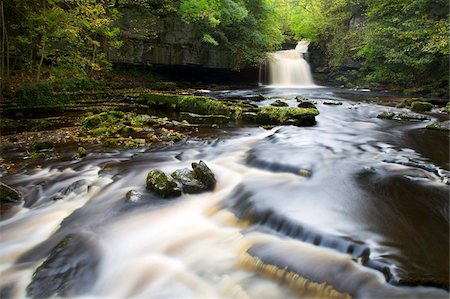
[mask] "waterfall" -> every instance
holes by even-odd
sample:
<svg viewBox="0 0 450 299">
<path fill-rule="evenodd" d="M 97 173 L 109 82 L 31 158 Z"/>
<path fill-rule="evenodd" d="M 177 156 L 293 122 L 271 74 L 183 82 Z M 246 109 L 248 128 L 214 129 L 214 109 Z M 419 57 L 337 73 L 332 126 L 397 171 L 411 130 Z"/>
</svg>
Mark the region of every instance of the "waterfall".
<svg viewBox="0 0 450 299">
<path fill-rule="evenodd" d="M 314 84 L 309 64 L 304 58 L 305 54 L 307 53 L 309 42 L 301 40 L 294 49 L 274 52 L 269 54 L 269 74 L 270 86 L 277 87 L 297 87 L 314 86 Z"/>
</svg>

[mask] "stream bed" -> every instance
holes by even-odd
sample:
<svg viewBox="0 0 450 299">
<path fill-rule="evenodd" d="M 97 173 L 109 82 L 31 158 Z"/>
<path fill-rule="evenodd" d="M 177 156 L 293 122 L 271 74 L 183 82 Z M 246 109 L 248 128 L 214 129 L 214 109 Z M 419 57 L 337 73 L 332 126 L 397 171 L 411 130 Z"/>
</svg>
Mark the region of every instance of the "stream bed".
<svg viewBox="0 0 450 299">
<path fill-rule="evenodd" d="M 448 298 L 449 262 L 449 139 L 448 132 L 425 130 L 426 123 L 378 119 L 377 115 L 384 111 L 402 109 L 383 106 L 367 101 L 370 92 L 325 88 L 297 89 L 257 89 L 213 92 L 216 97 L 247 97 L 263 94 L 271 99 L 254 103 L 260 107 L 279 99 L 293 107 L 297 106 L 296 95 L 314 101 L 320 112 L 315 127 L 280 126 L 267 130 L 254 126 L 223 127 L 217 135 L 189 140 L 170 146 L 156 149 L 106 150 L 91 153 L 83 159 L 54 161 L 37 168 L 26 168 L 17 173 L 4 176 L 1 181 L 25 193 L 25 205 L 17 208 L 14 215 L 0 222 L 0 298 L 46 297 L 119 298 Z M 167 200 L 161 199 L 144 188 L 149 169 L 158 168 L 167 173 L 204 160 L 216 176 L 217 184 L 214 191 Z M 428 113 L 432 120 L 442 120 L 449 117 L 435 112 Z M 137 191 L 132 199 L 125 199 L 130 190 Z M 43 270 L 32 276 L 38 267 Z"/>
</svg>

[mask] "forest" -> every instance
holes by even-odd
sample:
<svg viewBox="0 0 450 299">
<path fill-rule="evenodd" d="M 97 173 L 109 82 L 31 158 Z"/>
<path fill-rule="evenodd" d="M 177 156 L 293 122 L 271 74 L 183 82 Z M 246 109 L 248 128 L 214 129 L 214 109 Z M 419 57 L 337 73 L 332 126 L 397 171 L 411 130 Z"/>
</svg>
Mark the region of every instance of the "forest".
<svg viewBox="0 0 450 299">
<path fill-rule="evenodd" d="M 204 47 L 219 48 L 235 58 L 229 68 L 240 69 L 261 63 L 267 52 L 278 50 L 303 38 L 311 41 L 312 61 L 315 69 L 324 70 L 337 83 L 367 86 L 386 86 L 412 93 L 447 96 L 449 51 L 448 36 L 448 20 L 449 2 L 444 0 L 339 0 L 335 1 L 315 0 L 105 0 L 98 1 L 84 0 L 1 0 L 2 30 L 1 62 L 3 82 L 13 82 L 19 78 L 24 82 L 51 82 L 83 77 L 102 78 L 114 68 L 111 58 L 113 50 L 120 51 L 132 39 L 146 40 L 150 44 L 157 44 L 161 28 L 157 26 L 158 20 L 166 18 L 177 19 L 186 24 L 192 24 L 197 34 L 192 36 L 193 42 L 201 42 Z"/>
</svg>

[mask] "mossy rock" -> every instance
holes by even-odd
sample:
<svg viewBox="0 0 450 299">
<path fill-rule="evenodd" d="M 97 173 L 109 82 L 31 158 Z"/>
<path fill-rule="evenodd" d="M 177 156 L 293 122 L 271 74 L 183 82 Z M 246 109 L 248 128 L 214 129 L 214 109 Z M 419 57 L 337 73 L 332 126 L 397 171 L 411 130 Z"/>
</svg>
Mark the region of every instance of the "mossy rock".
<svg viewBox="0 0 450 299">
<path fill-rule="evenodd" d="M 441 131 L 450 131 L 450 121 L 446 121 L 442 122 L 438 122 L 431 124 L 425 127 L 428 129 L 436 130 Z"/>
<path fill-rule="evenodd" d="M 277 107 L 267 106 L 259 110 L 257 114 L 256 120 L 259 124 L 268 125 L 287 124 L 291 124 L 299 126 L 310 126 L 316 124 L 315 118 L 320 112 L 315 108 L 299 108 Z"/>
<path fill-rule="evenodd" d="M 78 157 L 85 157 L 87 154 L 87 150 L 83 147 L 78 147 L 77 151 Z"/>
<path fill-rule="evenodd" d="M 425 112 L 430 111 L 433 107 L 433 105 L 431 103 L 418 101 L 415 101 L 411 103 L 411 110 L 415 112 Z"/>
<path fill-rule="evenodd" d="M 306 101 L 300 101 L 298 105 L 298 108 L 314 108 L 318 109 L 317 108 L 312 102 Z"/>
<path fill-rule="evenodd" d="M 116 111 L 112 110 L 113 111 L 103 112 L 89 116 L 83 119 L 82 124 L 83 128 L 90 128 L 92 129 L 97 128 L 103 126 L 103 127 L 107 127 L 113 124 L 115 124 L 119 122 L 126 117 L 125 113 L 120 111 Z"/>
<path fill-rule="evenodd" d="M 53 142 L 49 141 L 37 141 L 32 144 L 32 150 L 36 152 L 42 151 L 43 150 L 52 149 L 54 146 Z"/>
<path fill-rule="evenodd" d="M 196 175 L 195 172 L 187 168 L 183 168 L 185 169 L 179 169 L 173 172 L 171 175 L 174 179 L 181 183 L 184 192 L 187 193 L 191 193 L 193 194 L 203 192 L 208 190 L 208 187 L 199 180 Z"/>
<path fill-rule="evenodd" d="M 445 113 L 450 113 L 450 102 L 448 102 L 445 107 L 444 107 L 440 110 Z"/>
<path fill-rule="evenodd" d="M 275 100 L 274 102 L 270 104 L 271 106 L 278 107 L 286 107 L 290 106 L 285 102 L 280 100 Z"/>
<path fill-rule="evenodd" d="M 416 121 L 421 121 L 430 120 L 430 117 L 424 115 L 408 113 L 396 113 L 389 111 L 385 111 L 377 115 L 377 118 L 384 119 L 397 120 Z"/>
<path fill-rule="evenodd" d="M 199 163 L 193 162 L 192 165 L 196 178 L 206 186 L 207 190 L 211 190 L 215 188 L 216 180 L 214 174 L 204 162 L 200 160 Z"/>
<path fill-rule="evenodd" d="M 181 195 L 181 191 L 178 187 L 177 183 L 170 177 L 168 177 L 165 173 L 158 169 L 152 169 L 147 176 L 146 184 L 147 188 L 156 194 L 164 198 L 168 198 L 177 197 Z"/>
<path fill-rule="evenodd" d="M 27 126 L 30 130 L 35 131 L 39 131 L 51 128 L 53 126 L 52 122 L 45 118 L 43 119 L 34 119 L 30 120 Z"/>
</svg>

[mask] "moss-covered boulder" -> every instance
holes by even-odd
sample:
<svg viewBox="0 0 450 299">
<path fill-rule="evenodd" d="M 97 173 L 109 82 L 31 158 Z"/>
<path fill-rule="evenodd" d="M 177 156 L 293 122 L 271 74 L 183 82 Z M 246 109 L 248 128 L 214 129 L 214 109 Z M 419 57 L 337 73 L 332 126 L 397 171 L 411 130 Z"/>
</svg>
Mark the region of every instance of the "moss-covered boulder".
<svg viewBox="0 0 450 299">
<path fill-rule="evenodd" d="M 188 168 L 183 168 L 185 169 L 179 169 L 175 171 L 170 175 L 183 186 L 182 187 L 182 188 L 185 193 L 190 193 L 194 194 L 209 190 L 208 189 L 208 187 L 198 179 L 196 173 Z"/>
<path fill-rule="evenodd" d="M 152 169 L 147 176 L 146 184 L 147 188 L 156 194 L 164 198 L 168 198 L 177 197 L 181 195 L 181 191 L 178 187 L 177 183 L 170 177 L 169 177 L 162 171 L 158 169 Z"/>
<path fill-rule="evenodd" d="M 415 101 L 411 103 L 411 110 L 415 112 L 426 112 L 431 110 L 433 106 L 431 103 L 418 101 Z"/>
<path fill-rule="evenodd" d="M 290 106 L 285 102 L 280 100 L 275 100 L 274 102 L 270 104 L 271 106 L 278 107 L 286 107 Z"/>
<path fill-rule="evenodd" d="M 267 125 L 271 125 L 290 124 L 300 126 L 310 126 L 316 124 L 315 118 L 320 112 L 315 108 L 300 108 L 278 107 L 266 106 L 259 110 L 257 114 L 256 121 L 260 124 Z"/>
<path fill-rule="evenodd" d="M 298 105 L 298 108 L 317 108 L 314 103 L 313 103 L 309 101 L 300 101 Z"/>
<path fill-rule="evenodd" d="M 207 190 L 211 190 L 215 188 L 216 180 L 214 174 L 210 169 L 204 162 L 200 160 L 199 163 L 193 162 L 192 165 L 195 175 L 199 181 L 203 183 L 206 186 Z"/>
<path fill-rule="evenodd" d="M 5 184 L 0 182 L 0 203 L 2 204 L 6 203 L 11 204 L 20 204 L 23 200 L 23 198 L 20 192 Z"/>
</svg>

